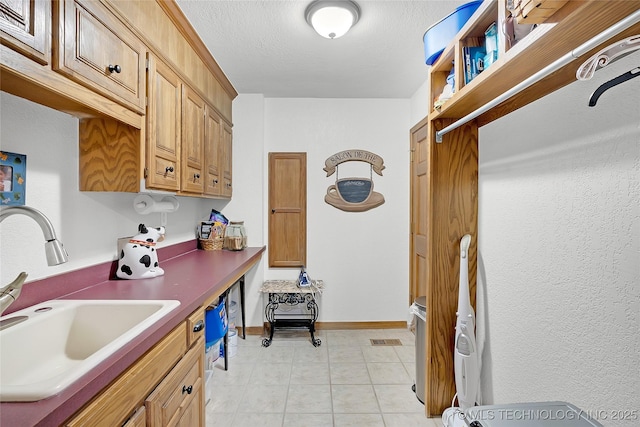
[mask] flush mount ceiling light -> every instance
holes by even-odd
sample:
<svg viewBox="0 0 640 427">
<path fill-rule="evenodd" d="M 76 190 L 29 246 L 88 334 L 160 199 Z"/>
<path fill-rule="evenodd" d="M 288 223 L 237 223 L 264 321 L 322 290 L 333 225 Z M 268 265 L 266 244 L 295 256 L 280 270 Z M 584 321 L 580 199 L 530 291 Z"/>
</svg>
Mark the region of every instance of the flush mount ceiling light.
<svg viewBox="0 0 640 427">
<path fill-rule="evenodd" d="M 341 37 L 348 32 L 351 27 L 357 23 L 361 11 L 355 2 L 348 0 L 316 0 L 309 5 L 305 12 L 306 21 L 314 28 L 317 33 L 326 38 L 332 39 Z"/>
</svg>

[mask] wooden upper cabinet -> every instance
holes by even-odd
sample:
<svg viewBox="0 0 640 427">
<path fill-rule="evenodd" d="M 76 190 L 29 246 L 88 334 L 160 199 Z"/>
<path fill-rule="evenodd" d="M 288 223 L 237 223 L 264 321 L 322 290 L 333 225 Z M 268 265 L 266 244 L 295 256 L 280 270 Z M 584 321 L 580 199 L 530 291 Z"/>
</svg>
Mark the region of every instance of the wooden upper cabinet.
<svg viewBox="0 0 640 427">
<path fill-rule="evenodd" d="M 148 100 L 146 134 L 147 139 L 146 148 L 146 187 L 170 190 L 180 190 L 180 168 L 181 110 L 182 83 L 176 73 L 162 62 L 150 55 L 149 59 L 148 82 Z"/>
<path fill-rule="evenodd" d="M 223 123 L 222 128 L 222 146 L 220 164 L 221 164 L 223 181 L 222 196 L 225 197 L 231 198 L 233 190 L 232 183 L 232 127 L 226 123 Z"/>
<path fill-rule="evenodd" d="M 117 102 L 142 114 L 145 106 L 145 66 L 146 48 L 143 42 L 139 39 L 98 0 L 62 0 L 54 3 L 54 42 L 53 69 Z"/>
<path fill-rule="evenodd" d="M 195 193 L 204 193 L 204 138 L 205 104 L 201 97 L 187 85 L 183 84 L 182 97 L 182 122 L 181 126 L 182 132 L 181 145 L 182 161 L 181 168 L 182 172 L 181 181 L 181 190 L 186 192 Z"/>
<path fill-rule="evenodd" d="M 207 105 L 205 111 L 206 111 L 205 120 L 205 176 L 204 191 L 206 195 L 217 196 L 221 195 L 223 185 L 221 181 L 221 165 L 220 165 L 222 146 L 222 131 L 221 118 L 212 107 Z"/>
<path fill-rule="evenodd" d="M 44 65 L 50 63 L 50 37 L 51 1 L 31 0 L 1 0 L 0 5 L 0 39 L 3 44 Z"/>
</svg>

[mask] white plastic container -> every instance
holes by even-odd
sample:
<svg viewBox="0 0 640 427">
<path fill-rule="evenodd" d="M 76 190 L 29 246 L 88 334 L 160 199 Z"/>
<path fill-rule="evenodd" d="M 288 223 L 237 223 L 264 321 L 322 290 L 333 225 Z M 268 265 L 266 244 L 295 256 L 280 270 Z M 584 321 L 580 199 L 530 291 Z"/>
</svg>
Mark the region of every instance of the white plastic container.
<svg viewBox="0 0 640 427">
<path fill-rule="evenodd" d="M 229 308 L 228 313 L 229 321 L 228 326 L 229 324 L 229 329 L 233 329 L 236 327 L 237 313 L 237 307 L 238 305 L 236 301 L 231 300 L 230 302 L 229 300 Z"/>
<path fill-rule="evenodd" d="M 238 343 L 237 341 L 238 337 L 237 335 L 237 331 L 234 327 L 234 329 L 229 329 L 228 341 L 229 351 L 229 357 L 234 357 L 237 353 L 237 347 Z"/>
<path fill-rule="evenodd" d="M 215 362 L 220 356 L 220 347 L 222 340 L 220 339 L 210 344 L 208 343 L 205 350 L 205 370 L 212 370 L 214 366 Z"/>
</svg>

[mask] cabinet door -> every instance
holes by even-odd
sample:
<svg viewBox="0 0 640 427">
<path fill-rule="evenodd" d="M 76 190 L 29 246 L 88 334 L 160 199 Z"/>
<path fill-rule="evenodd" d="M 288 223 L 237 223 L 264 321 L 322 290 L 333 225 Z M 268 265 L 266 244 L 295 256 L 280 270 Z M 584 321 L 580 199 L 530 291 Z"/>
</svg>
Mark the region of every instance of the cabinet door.
<svg viewBox="0 0 640 427">
<path fill-rule="evenodd" d="M 181 128 L 181 82 L 176 73 L 163 63 L 150 56 L 149 60 L 148 83 L 147 131 L 146 158 L 146 187 L 151 188 L 171 190 L 179 190 L 180 167 L 179 163 Z"/>
<path fill-rule="evenodd" d="M 122 427 L 146 427 L 146 410 L 144 406 L 141 406 L 125 423 Z"/>
<path fill-rule="evenodd" d="M 165 426 L 188 425 L 193 427 L 203 426 L 204 416 L 203 382 L 204 368 L 204 338 L 200 338 L 194 346 L 172 370 L 148 397 L 144 403 L 148 414 L 147 419 L 149 426 Z M 195 424 L 179 424 L 184 416 L 188 420 L 193 417 L 192 410 L 200 414 Z"/>
<path fill-rule="evenodd" d="M 204 172 L 203 168 L 204 148 L 204 133 L 205 105 L 203 99 L 194 91 L 188 86 L 183 84 L 182 109 L 181 168 L 182 172 L 181 181 L 181 190 L 187 192 L 200 194 L 204 192 Z"/>
<path fill-rule="evenodd" d="M 50 37 L 49 33 L 51 14 L 50 1 L 32 0 L 1 0 L 0 5 L 0 36 L 3 44 L 44 65 L 48 64 L 50 60 Z"/>
<path fill-rule="evenodd" d="M 269 267 L 298 267 L 306 265 L 307 232 L 306 207 L 307 158 L 305 153 L 281 153 L 269 153 L 269 219 L 268 243 L 269 253 Z"/>
<path fill-rule="evenodd" d="M 176 425 L 178 427 L 185 427 L 204 426 L 204 412 L 202 391 L 201 387 L 194 392 L 194 396 L 193 398 L 184 409 L 182 417 L 178 421 Z"/>
<path fill-rule="evenodd" d="M 422 126 L 411 133 L 410 196 L 410 221 L 411 225 L 410 236 L 410 267 L 409 304 L 413 303 L 417 297 L 427 296 L 427 285 L 428 269 L 427 254 L 429 206 L 429 182 L 428 167 L 429 163 L 428 124 Z"/>
<path fill-rule="evenodd" d="M 205 194 L 213 196 L 221 195 L 223 186 L 221 182 L 221 173 L 222 131 L 221 120 L 219 116 L 213 108 L 207 105 L 206 109 L 205 128 L 205 179 L 204 190 Z"/>
<path fill-rule="evenodd" d="M 171 371 L 186 353 L 186 326 L 182 323 L 171 332 L 101 392 L 68 421 L 62 425 L 66 427 L 106 427 L 121 426 L 140 406 L 166 375 L 170 375 Z"/>
<path fill-rule="evenodd" d="M 221 159 L 223 183 L 222 194 L 225 197 L 232 198 L 232 127 L 226 123 L 223 123 L 222 128 L 222 159 Z"/>
<path fill-rule="evenodd" d="M 58 6 L 54 11 L 54 49 L 53 68 L 68 77 L 140 113 L 144 113 L 144 78 L 146 47 L 129 29 L 98 1 L 92 0 L 65 0 L 54 3 Z"/>
</svg>

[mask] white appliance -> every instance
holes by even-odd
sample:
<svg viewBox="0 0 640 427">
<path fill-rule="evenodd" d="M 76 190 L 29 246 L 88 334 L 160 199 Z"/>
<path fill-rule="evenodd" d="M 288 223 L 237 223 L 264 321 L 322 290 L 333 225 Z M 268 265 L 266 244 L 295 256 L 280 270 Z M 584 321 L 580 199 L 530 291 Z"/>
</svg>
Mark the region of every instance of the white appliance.
<svg viewBox="0 0 640 427">
<path fill-rule="evenodd" d="M 468 274 L 468 253 L 471 241 L 471 236 L 467 234 L 462 237 L 460 244 L 460 259 L 459 290 L 454 355 L 454 361 L 456 392 L 459 407 L 452 406 L 443 412 L 442 419 L 445 427 L 467 426 L 466 419 L 463 415 L 464 411 L 475 406 L 479 387 L 479 364 L 475 333 L 475 314 L 470 302 L 470 296 Z"/>
</svg>

